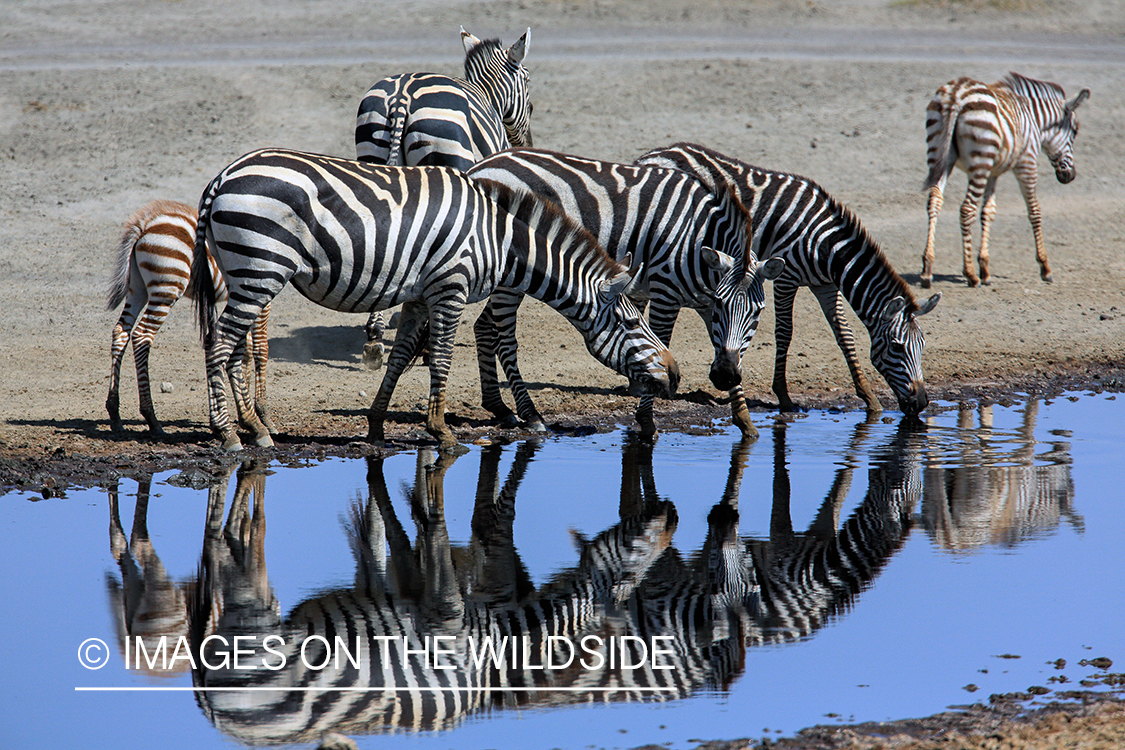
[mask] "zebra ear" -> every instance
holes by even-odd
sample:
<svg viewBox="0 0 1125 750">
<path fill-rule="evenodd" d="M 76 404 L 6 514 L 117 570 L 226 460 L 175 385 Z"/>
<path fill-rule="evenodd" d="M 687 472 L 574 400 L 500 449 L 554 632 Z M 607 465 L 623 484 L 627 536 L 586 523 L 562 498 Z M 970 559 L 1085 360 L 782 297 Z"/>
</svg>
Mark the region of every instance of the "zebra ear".
<svg viewBox="0 0 1125 750">
<path fill-rule="evenodd" d="M 785 269 L 785 260 L 780 257 L 772 257 L 759 263 L 756 269 L 760 277 L 764 280 L 771 280 L 775 279 L 781 275 Z"/>
<path fill-rule="evenodd" d="M 460 32 L 463 45 L 466 54 L 482 42 L 481 40 L 465 30 L 463 26 L 461 26 Z"/>
<path fill-rule="evenodd" d="M 901 313 L 906 306 L 906 300 L 901 296 L 897 296 L 886 303 L 880 316 L 884 320 L 888 320 Z"/>
<path fill-rule="evenodd" d="M 530 26 L 527 30 L 508 50 L 508 55 L 516 64 L 521 64 L 529 48 L 530 42 Z"/>
<path fill-rule="evenodd" d="M 706 266 L 711 269 L 716 271 L 721 275 L 725 275 L 734 265 L 734 259 L 727 254 L 721 252 L 709 247 L 704 246 L 702 249 L 702 258 Z"/>
<path fill-rule="evenodd" d="M 1065 112 L 1070 113 L 1077 109 L 1090 95 L 1090 89 L 1083 89 L 1076 97 L 1065 104 Z"/>
<path fill-rule="evenodd" d="M 930 297 L 923 303 L 919 307 L 915 315 L 916 316 L 925 315 L 933 310 L 941 299 L 941 293 L 936 293 Z"/>
<path fill-rule="evenodd" d="M 602 281 L 602 286 L 601 291 L 603 298 L 607 300 L 615 298 L 624 293 L 629 288 L 633 281 L 633 277 L 630 272 L 626 271 L 620 273 L 609 279 Z"/>
</svg>

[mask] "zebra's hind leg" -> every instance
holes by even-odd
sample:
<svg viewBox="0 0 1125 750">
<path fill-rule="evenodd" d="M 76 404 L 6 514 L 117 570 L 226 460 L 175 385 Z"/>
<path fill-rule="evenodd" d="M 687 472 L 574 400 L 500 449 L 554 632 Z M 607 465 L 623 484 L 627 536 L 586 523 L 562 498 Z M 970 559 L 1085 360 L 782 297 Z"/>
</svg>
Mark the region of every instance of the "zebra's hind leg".
<svg viewBox="0 0 1125 750">
<path fill-rule="evenodd" d="M 978 257 L 981 284 L 986 286 L 991 284 L 989 266 L 989 241 L 991 224 L 996 213 L 995 192 L 996 179 L 992 178 L 987 183 L 983 197 L 980 220 L 981 224 L 981 242 Z"/>
<path fill-rule="evenodd" d="M 944 176 L 939 183 L 929 188 L 927 205 L 928 219 L 928 229 L 926 245 L 923 254 L 923 262 L 920 282 L 921 288 L 930 288 L 932 283 L 932 270 L 935 254 L 936 223 L 943 203 L 943 189 L 945 180 Z"/>
<path fill-rule="evenodd" d="M 255 383 L 254 410 L 258 418 L 267 429 L 270 435 L 277 435 L 278 431 L 268 412 L 266 388 L 266 369 L 269 349 L 268 340 L 268 318 L 271 304 L 267 304 L 259 315 L 251 329 L 247 343 L 253 359 Z"/>
<path fill-rule="evenodd" d="M 981 198 L 987 183 L 987 173 L 978 178 L 975 174 L 970 174 L 969 184 L 964 202 L 962 204 L 960 211 L 963 257 L 963 272 L 970 287 L 977 287 L 981 283 L 973 267 L 972 250 L 972 234 Z"/>
<path fill-rule="evenodd" d="M 384 424 L 389 404 L 398 380 L 416 354 L 420 350 L 421 338 L 429 329 L 426 323 L 426 306 L 420 303 L 407 303 L 403 306 L 394 346 L 388 359 L 384 376 L 378 392 L 368 412 L 368 441 L 379 447 L 385 444 Z"/>
<path fill-rule="evenodd" d="M 111 339 L 111 378 L 105 406 L 110 419 L 111 431 L 118 432 L 124 428 L 120 416 L 120 399 L 119 392 L 121 367 L 125 351 L 129 344 L 130 334 L 136 319 L 135 315 L 132 311 L 132 299 L 128 299 L 121 315 L 112 332 Z"/>
<path fill-rule="evenodd" d="M 498 332 L 492 309 L 493 302 L 491 297 L 474 323 L 474 331 L 477 353 L 479 375 L 481 384 L 482 406 L 496 417 L 502 428 L 514 428 L 518 422 L 516 415 L 503 401 L 500 388 L 497 367 Z"/>
<path fill-rule="evenodd" d="M 237 411 L 239 424 L 246 430 L 253 434 L 254 443 L 261 447 L 270 447 L 274 445 L 269 429 L 259 418 L 255 404 L 251 403 L 244 373 L 245 362 L 249 357 L 248 343 L 252 343 L 252 336 L 249 329 L 240 337 L 228 361 L 227 373 Z"/>
<path fill-rule="evenodd" d="M 812 289 L 834 333 L 838 345 L 845 357 L 857 394 L 864 402 L 869 414 L 881 413 L 883 409 L 862 370 L 855 350 L 854 335 L 846 320 L 844 308 L 844 299 L 838 288 L 834 286 L 812 287 Z"/>
<path fill-rule="evenodd" d="M 362 357 L 363 364 L 370 370 L 378 370 L 384 365 L 386 349 L 382 341 L 386 327 L 381 310 L 372 311 L 365 326 L 366 343 L 363 348 Z"/>
</svg>

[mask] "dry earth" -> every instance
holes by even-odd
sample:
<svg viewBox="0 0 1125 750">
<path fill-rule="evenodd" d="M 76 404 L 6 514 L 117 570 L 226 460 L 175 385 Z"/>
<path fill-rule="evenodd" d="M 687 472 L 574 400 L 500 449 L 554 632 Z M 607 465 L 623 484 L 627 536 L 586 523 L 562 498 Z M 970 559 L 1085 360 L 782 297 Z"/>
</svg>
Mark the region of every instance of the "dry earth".
<svg viewBox="0 0 1125 750">
<path fill-rule="evenodd" d="M 856 211 L 905 279 L 916 286 L 925 232 L 923 109 L 938 84 L 962 74 L 993 81 L 1012 69 L 1093 94 L 1082 110 L 1075 183 L 1059 186 L 1043 159 L 1039 190 L 1055 283 L 1039 281 L 1025 209 L 1013 178 L 1001 179 L 992 242 L 994 284 L 971 290 L 961 280 L 957 214 L 965 178 L 953 177 L 940 223 L 935 287 L 944 297 L 935 312 L 921 320 L 927 339 L 924 364 L 930 393 L 944 408 L 1026 392 L 1120 389 L 1125 385 L 1125 89 L 1125 6 L 1114 0 L 953 2 L 846 0 L 839 2 L 556 0 L 512 2 L 289 2 L 8 0 L 0 10 L 0 394 L 0 492 L 16 487 L 48 495 L 148 468 L 212 461 L 217 453 L 207 430 L 201 354 L 187 305 L 176 307 L 151 357 L 159 414 L 171 434 L 168 443 L 150 441 L 141 428 L 130 364 L 121 394 L 127 432 L 110 433 L 103 406 L 108 382 L 108 342 L 117 311 L 105 311 L 104 296 L 122 223 L 133 210 L 156 196 L 194 202 L 209 179 L 234 158 L 256 147 L 275 145 L 341 155 L 353 154 L 353 119 L 359 98 L 378 77 L 407 70 L 460 71 L 459 27 L 512 40 L 530 25 L 536 145 L 594 157 L 628 162 L 648 148 L 681 140 L 699 141 L 758 165 L 811 176 Z M 273 306 L 269 387 L 272 408 L 283 429 L 279 454 L 364 453 L 365 411 L 379 379 L 359 364 L 363 318 L 320 309 L 288 289 Z M 633 423 L 622 377 L 594 363 L 565 321 L 538 303 L 527 303 L 521 314 L 521 360 L 541 410 L 564 433 Z M 798 298 L 797 337 L 790 358 L 790 389 L 806 407 L 856 409 L 846 368 L 811 294 Z M 727 413 L 707 379 L 710 349 L 697 317 L 685 315 L 672 340 L 684 377 L 679 398 L 658 405 L 663 429 L 690 429 Z M 465 441 L 498 433 L 481 409 L 470 325 L 460 330 L 450 387 L 451 424 Z M 758 421 L 772 418 L 773 315 L 768 310 L 746 360 L 746 389 Z M 417 440 L 428 375 L 419 367 L 402 378 L 388 432 L 399 441 Z M 1125 744 L 1119 705 L 1093 709 L 1093 721 L 1116 732 L 1115 747 Z M 889 391 L 872 371 L 887 407 L 894 408 Z M 1086 715 L 1047 724 L 1085 725 Z"/>
</svg>

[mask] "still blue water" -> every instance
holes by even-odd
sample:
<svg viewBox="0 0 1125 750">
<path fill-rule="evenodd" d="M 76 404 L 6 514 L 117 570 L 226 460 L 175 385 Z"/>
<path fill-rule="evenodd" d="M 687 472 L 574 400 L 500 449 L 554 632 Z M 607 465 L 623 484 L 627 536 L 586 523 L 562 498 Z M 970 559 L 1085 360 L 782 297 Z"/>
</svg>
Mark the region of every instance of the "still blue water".
<svg viewBox="0 0 1125 750">
<path fill-rule="evenodd" d="M 620 433 L 482 448 L 435 468 L 432 453 L 403 453 L 379 461 L 333 460 L 307 467 L 248 466 L 209 489 L 190 489 L 172 472 L 155 476 L 147 489 L 122 479 L 116 499 L 104 490 L 82 490 L 51 501 L 14 493 L 3 497 L 4 655 L 2 746 L 211 748 L 297 737 L 307 746 L 334 723 L 363 747 L 502 748 L 685 746 L 693 739 L 777 736 L 812 724 L 916 717 L 1035 685 L 1064 690 L 1099 671 L 1079 660 L 1106 657 L 1125 664 L 1125 495 L 1121 457 L 1125 401 L 1104 393 L 939 414 L 919 430 L 890 419 L 866 423 L 862 414 L 809 413 L 787 423 L 759 414 L 760 440 L 741 445 L 733 433 L 708 436 L 665 434 L 648 451 Z M 193 637 L 276 634 L 285 645 L 325 630 L 324 619 L 342 628 L 406 628 L 416 636 L 453 634 L 455 669 L 440 676 L 467 686 L 514 684 L 543 677 L 534 670 L 498 671 L 487 678 L 464 668 L 465 633 L 520 633 L 519 616 L 548 612 L 550 632 L 576 640 L 580 635 L 666 637 L 668 671 L 571 667 L 538 693 L 494 692 L 495 708 L 476 690 L 412 716 L 410 693 L 152 691 L 194 686 L 186 658 L 169 670 L 126 668 L 123 638 L 143 634 Z M 292 651 L 283 670 L 197 669 L 197 684 L 247 687 L 379 684 L 381 664 L 405 684 L 402 655 L 395 651 L 353 670 L 309 672 Z M 573 688 L 662 680 L 669 692 L 580 693 Z M 93 637 L 107 644 L 105 667 L 89 671 L 77 659 L 80 644 Z M 271 655 L 250 645 L 246 663 Z M 89 687 L 132 688 L 128 691 L 86 692 Z"/>
</svg>

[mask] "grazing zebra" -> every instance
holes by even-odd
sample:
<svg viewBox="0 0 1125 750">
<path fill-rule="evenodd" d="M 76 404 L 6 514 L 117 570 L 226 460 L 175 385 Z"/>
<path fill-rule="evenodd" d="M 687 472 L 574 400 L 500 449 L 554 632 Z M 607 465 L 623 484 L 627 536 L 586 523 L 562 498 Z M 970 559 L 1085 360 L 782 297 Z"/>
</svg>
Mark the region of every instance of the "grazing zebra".
<svg viewBox="0 0 1125 750">
<path fill-rule="evenodd" d="M 498 40 L 482 41 L 461 28 L 461 37 L 466 54 L 464 80 L 431 73 L 400 74 L 377 81 L 360 102 L 355 133 L 357 159 L 362 162 L 402 166 L 446 166 L 464 171 L 482 158 L 513 146 L 532 146 L 530 119 L 532 111 L 528 88 L 530 74 L 522 63 L 529 47 L 530 29 L 506 51 Z M 365 329 L 368 341 L 362 359 L 371 370 L 380 368 L 385 350 L 380 341 L 386 328 L 380 311 L 372 312 Z"/>
<path fill-rule="evenodd" d="M 1041 214 L 1036 194 L 1038 154 L 1044 149 L 1060 182 L 1067 185 L 1076 175 L 1072 144 L 1079 130 L 1075 110 L 1089 97 L 1089 89 L 1083 89 L 1075 98 L 1067 100 L 1060 86 L 1011 73 L 1003 81 L 988 85 L 963 76 L 940 87 L 927 107 L 926 116 L 928 176 L 924 187 L 928 190 L 928 232 L 920 284 L 925 288 L 931 287 L 936 220 L 943 202 L 942 191 L 955 165 L 968 173 L 968 189 L 960 212 L 964 274 L 970 286 L 989 283 L 989 230 L 995 211 L 995 186 L 998 176 L 1013 169 L 1027 206 L 1028 216 L 1032 226 L 1041 278 L 1050 283 L 1051 275 L 1041 229 Z M 981 214 L 980 277 L 975 274 L 972 263 L 972 227 L 979 207 Z"/>
<path fill-rule="evenodd" d="M 871 362 L 887 382 L 904 413 L 915 416 L 928 405 L 921 366 L 924 337 L 915 319 L 933 310 L 942 295 L 935 294 L 920 305 L 856 216 L 813 181 L 799 176 L 754 167 L 703 146 L 683 143 L 651 151 L 636 161 L 641 164 L 678 168 L 696 175 L 712 188 L 733 186 L 752 216 L 752 247 L 757 258 L 782 257 L 786 262 L 785 270 L 774 282 L 776 355 L 772 388 L 783 412 L 797 409 L 788 392 L 786 374 L 787 356 L 793 333 L 792 317 L 794 297 L 800 286 L 808 286 L 816 297 L 846 359 L 856 391 L 870 412 L 879 413 L 883 408 L 863 373 L 856 355 L 853 333 L 845 318 L 843 302 L 845 298 L 869 332 Z"/>
<path fill-rule="evenodd" d="M 121 430 L 119 387 L 121 366 L 126 348 L 132 341 L 137 375 L 140 409 L 153 435 L 164 435 L 153 405 L 148 367 L 149 353 L 153 341 L 172 307 L 186 292 L 192 267 L 197 217 L 196 209 L 183 203 L 167 200 L 155 200 L 145 205 L 130 217 L 118 248 L 116 264 L 109 291 L 107 309 L 114 309 L 124 301 L 124 307 L 112 333 L 111 354 L 111 376 L 106 405 L 113 431 Z M 255 368 L 256 410 L 264 409 L 265 367 L 268 356 L 268 305 L 249 333 Z M 213 259 L 209 255 L 206 259 L 218 303 L 226 300 L 226 286 Z"/>
<path fill-rule="evenodd" d="M 668 346 L 681 307 L 695 309 L 708 328 L 715 351 L 710 377 L 715 386 L 730 391 L 733 419 L 745 434 L 755 434 L 741 390 L 741 358 L 753 335 L 764 303 L 763 280 L 777 277 L 784 265 L 780 259 L 759 264 L 749 251 L 749 216 L 736 195 L 726 189 L 713 194 L 698 179 L 678 170 L 617 164 L 539 150 L 517 149 L 490 156 L 467 172 L 474 179 L 487 179 L 546 198 L 587 229 L 618 261 L 630 255 L 639 265 L 637 293 L 650 301 L 649 324 L 663 343 Z M 505 421 L 516 420 L 501 398 L 496 368 L 497 356 L 509 381 L 520 419 L 541 430 L 544 426 L 518 370 L 515 329 L 522 294 L 502 289 L 494 293 L 475 324 L 483 406 Z M 652 395 L 643 396 L 638 415 L 652 413 Z M 652 419 L 638 416 L 644 424 Z"/>
<path fill-rule="evenodd" d="M 217 315 L 210 275 L 192 276 L 200 323 L 206 349 L 211 424 L 229 450 L 241 448 L 239 438 L 229 422 L 223 385 L 224 368 L 231 378 L 240 422 L 254 433 L 258 445 L 272 445 L 268 432 L 240 399 L 241 361 L 236 355 L 247 327 L 288 282 L 319 305 L 345 312 L 368 312 L 403 303 L 402 319 L 383 382 L 369 412 L 369 441 L 383 443 L 385 416 L 396 382 L 422 344 L 422 333 L 427 330 L 431 384 L 426 428 L 446 452 L 459 446 L 445 422 L 445 388 L 457 326 L 465 305 L 483 299 L 499 286 L 520 290 L 554 307 L 580 331 L 590 352 L 602 363 L 663 393 L 674 392 L 679 379 L 676 363 L 629 299 L 630 271 L 600 251 L 592 237 L 543 200 L 485 181 L 476 181 L 453 169 L 437 167 L 389 167 L 285 150 L 264 149 L 242 157 L 220 172 L 202 195 L 195 258 L 202 258 L 211 246 L 231 294 L 221 316 Z"/>
</svg>

